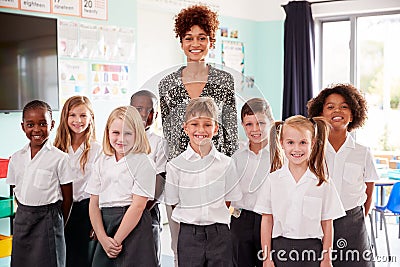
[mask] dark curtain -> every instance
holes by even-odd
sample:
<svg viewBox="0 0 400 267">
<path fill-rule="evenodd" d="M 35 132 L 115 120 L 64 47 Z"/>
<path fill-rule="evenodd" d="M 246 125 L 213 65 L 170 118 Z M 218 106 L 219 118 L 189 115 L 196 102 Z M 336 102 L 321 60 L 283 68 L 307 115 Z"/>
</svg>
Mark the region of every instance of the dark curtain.
<svg viewBox="0 0 400 267">
<path fill-rule="evenodd" d="M 313 89 L 314 55 L 315 48 L 314 39 L 314 24 L 311 9 L 311 4 L 306 1 L 293 1 L 285 5 L 284 9 L 286 13 L 286 17 L 284 25 L 284 79 L 283 102 L 282 118 L 283 120 L 290 116 L 300 114 L 306 116 L 307 112 L 306 103 L 312 97 Z"/>
</svg>

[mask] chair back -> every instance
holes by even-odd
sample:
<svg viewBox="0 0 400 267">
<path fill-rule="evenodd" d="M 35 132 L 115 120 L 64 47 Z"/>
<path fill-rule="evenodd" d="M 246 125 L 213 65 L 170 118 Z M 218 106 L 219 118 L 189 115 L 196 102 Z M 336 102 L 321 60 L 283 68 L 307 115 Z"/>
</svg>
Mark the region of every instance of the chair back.
<svg viewBox="0 0 400 267">
<path fill-rule="evenodd" d="M 398 214 L 400 214 L 400 182 L 398 182 L 394 184 L 387 203 L 386 208 L 392 212 Z"/>
</svg>

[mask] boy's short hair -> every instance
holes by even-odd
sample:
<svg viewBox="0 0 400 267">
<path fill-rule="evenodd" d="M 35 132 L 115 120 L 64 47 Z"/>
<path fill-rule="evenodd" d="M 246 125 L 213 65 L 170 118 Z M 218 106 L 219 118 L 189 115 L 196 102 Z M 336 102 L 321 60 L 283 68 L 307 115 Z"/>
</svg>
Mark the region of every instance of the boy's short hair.
<svg viewBox="0 0 400 267">
<path fill-rule="evenodd" d="M 155 109 L 157 105 L 158 100 L 156 95 L 150 91 L 146 90 L 140 90 L 131 95 L 130 104 L 131 106 L 133 103 L 134 98 L 140 96 L 145 96 L 150 98 L 151 100 L 152 98 L 153 108 L 154 109 Z"/>
<path fill-rule="evenodd" d="M 241 110 L 241 117 L 242 123 L 244 118 L 247 115 L 255 115 L 256 113 L 260 113 L 266 115 L 268 119 L 272 122 L 274 121 L 273 115 L 272 112 L 271 107 L 268 102 L 264 99 L 260 98 L 253 98 L 249 100 L 248 100 L 243 106 Z"/>
<path fill-rule="evenodd" d="M 190 120 L 191 118 L 195 117 L 206 116 L 211 118 L 215 121 L 217 121 L 218 117 L 218 108 L 215 102 L 212 98 L 208 97 L 199 97 L 191 100 L 187 106 L 186 109 L 184 120 L 186 122 Z"/>
</svg>

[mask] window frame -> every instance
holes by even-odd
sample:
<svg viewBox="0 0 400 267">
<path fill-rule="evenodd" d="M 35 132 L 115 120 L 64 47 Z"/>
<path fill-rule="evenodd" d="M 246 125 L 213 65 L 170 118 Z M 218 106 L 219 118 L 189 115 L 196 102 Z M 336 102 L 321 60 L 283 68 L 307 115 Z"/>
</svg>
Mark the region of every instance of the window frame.
<svg viewBox="0 0 400 267">
<path fill-rule="evenodd" d="M 315 74 L 314 81 L 315 79 L 313 94 L 317 95 L 319 91 L 323 88 L 322 80 L 323 56 L 322 58 L 323 44 L 323 34 L 322 27 L 323 23 L 329 22 L 350 21 L 350 39 L 349 43 L 350 51 L 350 83 L 354 85 L 358 89 L 360 82 L 358 77 L 357 54 L 357 19 L 363 17 L 377 16 L 392 15 L 396 14 L 400 15 L 400 10 L 394 10 L 390 11 L 371 12 L 348 14 L 344 15 L 322 16 L 314 18 L 315 36 Z"/>
</svg>

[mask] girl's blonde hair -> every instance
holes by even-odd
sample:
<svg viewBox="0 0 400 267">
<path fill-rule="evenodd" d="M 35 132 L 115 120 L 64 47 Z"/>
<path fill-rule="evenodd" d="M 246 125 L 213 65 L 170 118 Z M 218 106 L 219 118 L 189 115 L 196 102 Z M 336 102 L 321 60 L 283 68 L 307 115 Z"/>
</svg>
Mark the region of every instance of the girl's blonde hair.
<svg viewBox="0 0 400 267">
<path fill-rule="evenodd" d="M 83 172 L 85 171 L 85 167 L 88 160 L 89 152 L 91 148 L 91 142 L 96 140 L 95 131 L 94 112 L 90 100 L 85 96 L 71 96 L 65 103 L 62 110 L 60 117 L 60 124 L 57 130 L 56 139 L 55 137 L 54 146 L 55 146 L 64 152 L 68 153 L 68 149 L 71 145 L 72 138 L 71 135 L 71 131 L 68 126 L 68 122 L 69 112 L 74 108 L 78 106 L 82 105 L 88 110 L 90 114 L 91 120 L 88 126 L 85 130 L 84 135 L 84 145 L 83 152 L 80 157 L 80 167 Z"/>
<path fill-rule="evenodd" d="M 308 166 L 312 173 L 316 175 L 319 180 L 318 186 L 327 181 L 327 176 L 326 171 L 327 171 L 325 159 L 325 150 L 330 128 L 328 123 L 324 117 L 316 117 L 308 119 L 300 115 L 296 115 L 286 119 L 285 121 L 279 121 L 275 122 L 275 127 L 272 127 L 270 133 L 270 142 L 271 164 L 271 172 L 281 168 L 283 164 L 283 153 L 280 144 L 282 140 L 282 136 L 286 126 L 292 127 L 300 131 L 310 131 L 312 138 L 312 149 L 310 157 L 308 161 Z"/>
<path fill-rule="evenodd" d="M 112 111 L 108 118 L 104 132 L 103 143 L 103 152 L 107 155 L 111 156 L 115 154 L 115 150 L 111 145 L 109 139 L 109 128 L 113 121 L 117 119 L 121 119 L 128 128 L 133 131 L 134 135 L 134 145 L 132 149 L 129 153 L 143 153 L 148 154 L 151 152 L 151 148 L 145 132 L 144 126 L 140 115 L 138 111 L 134 107 L 130 106 L 124 106 L 116 108 Z"/>
</svg>

